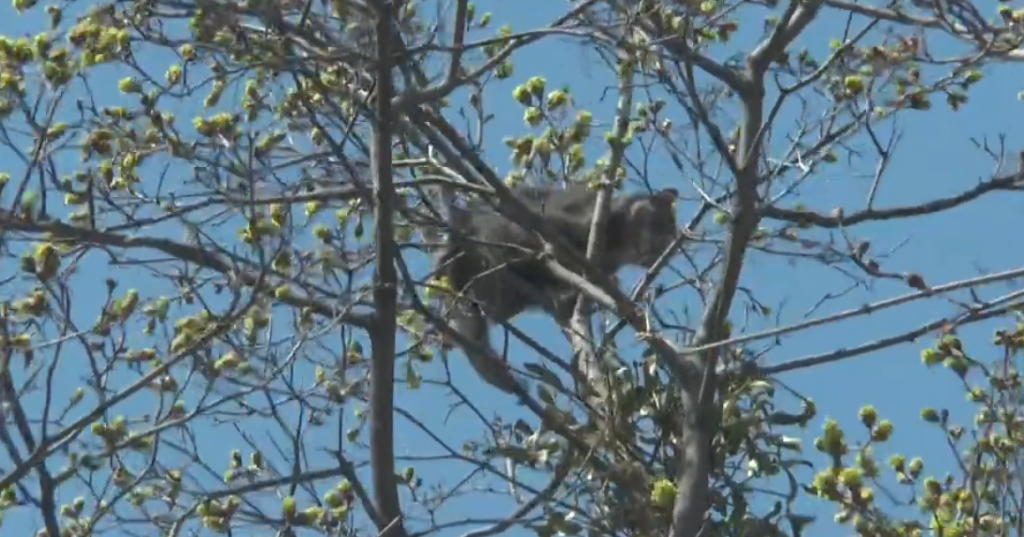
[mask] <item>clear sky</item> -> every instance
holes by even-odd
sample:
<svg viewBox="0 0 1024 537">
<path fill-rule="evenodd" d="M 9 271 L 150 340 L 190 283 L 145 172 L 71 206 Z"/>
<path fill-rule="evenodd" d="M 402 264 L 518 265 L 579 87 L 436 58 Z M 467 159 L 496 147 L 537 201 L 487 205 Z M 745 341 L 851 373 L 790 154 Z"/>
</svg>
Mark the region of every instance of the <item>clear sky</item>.
<svg viewBox="0 0 1024 537">
<path fill-rule="evenodd" d="M 875 203 L 877 207 L 909 205 L 968 189 L 993 173 L 993 162 L 970 141 L 986 137 L 993 144 L 1003 132 L 1011 155 L 1024 145 L 1019 126 L 1024 112 L 1015 95 L 1021 90 L 1021 68 L 1014 64 L 985 69 L 986 79 L 973 88 L 970 102 L 955 114 L 938 101 L 932 112 L 901 114 L 898 124 L 902 137 Z M 875 404 L 881 417 L 893 420 L 897 431 L 887 449 L 925 458 L 927 469 L 946 468 L 951 459 L 939 432 L 922 424 L 918 413 L 923 406 L 947 406 L 968 417 L 961 388 L 947 371 L 925 369 L 918 354 L 929 339 L 817 368 L 785 374 L 780 379 L 817 402 L 819 415 L 804 435 L 809 458 L 823 463 L 810 444 L 826 416 L 846 424 L 851 441 L 865 438 L 857 423 L 857 409 L 866 404 Z M 1024 250 L 1018 246 L 1024 223 L 1024 197 L 1000 192 L 966 206 L 934 216 L 856 227 L 855 236 L 871 240 L 875 252 L 900 247 L 882 265 L 887 271 L 920 273 L 933 285 L 1024 265 Z M 515 55 L 515 77 L 494 83 L 487 89 L 487 108 L 497 116 L 486 132 L 485 156 L 503 172 L 509 168 L 508 152 L 501 138 L 526 132 L 520 107 L 511 100 L 512 88 L 534 74 L 545 76 L 550 88 L 568 84 L 577 103 L 603 121 L 611 118 L 616 104 L 613 89 L 601 98 L 612 80 L 582 44 L 561 37 L 523 49 Z M 826 293 L 842 293 L 851 283 L 836 270 L 817 264 L 753 252 L 746 263 L 743 284 L 775 312 L 770 320 L 744 317 L 744 302 L 738 300 L 733 309 L 733 322 L 751 332 L 799 321 Z M 788 337 L 766 352 L 764 362 L 772 364 L 892 336 L 956 311 L 949 303 L 935 298 Z M 849 212 L 863 206 L 874 162 L 869 160 L 852 171 L 841 163 L 825 169 L 799 191 L 799 199 L 809 208 L 826 212 L 839 205 Z M 462 409 L 448 415 L 450 399 L 433 387 L 398 397 L 399 406 L 413 413 L 457 450 L 464 441 L 479 436 L 481 426 Z M 141 290 L 144 300 L 162 292 L 143 272 L 113 271 L 95 254 L 82 268 L 73 292 L 81 324 L 91 323 L 106 296 L 102 280 L 112 274 L 120 280 L 119 293 L 132 286 Z M 565 2 L 481 0 L 477 12 L 493 11 L 496 24 L 509 24 L 517 31 L 545 26 L 565 10 Z M 194 429 L 202 460 L 218 472 L 227 467 L 229 448 L 242 447 L 236 430 L 205 424 Z M 453 499 L 443 520 L 499 516 L 514 509 L 508 502 L 482 492 Z M 900 282 L 877 281 L 868 289 L 858 288 L 816 310 L 818 316 L 909 292 Z M 523 415 L 511 399 L 484 387 L 472 387 L 472 374 L 456 370 L 455 381 L 481 403 L 485 416 L 494 411 L 510 418 Z M 399 418 L 396 450 L 401 457 L 431 457 L 442 449 Z M 428 484 L 454 485 L 470 471 L 466 465 L 428 462 L 413 463 Z M 11 7 L 0 7 L 0 34 L 15 37 L 43 28 L 41 12 L 18 18 Z M 568 349 L 553 324 L 539 316 L 525 316 L 517 325 L 561 351 Z M 56 384 L 59 393 L 69 393 L 82 383 L 84 356 L 67 355 Z M 800 43 L 825 48 L 844 21 L 827 16 L 810 27 Z M 659 186 L 675 186 L 691 199 L 695 193 L 685 178 L 656 156 L 651 168 Z M 34 511 L 30 514 L 8 514 L 0 535 L 29 535 L 42 525 Z M 960 330 L 981 360 L 995 359 L 986 346 L 995 325 L 985 324 Z M 90 80 L 94 91 L 116 102 L 116 81 L 128 72 L 109 68 Z M 811 499 L 802 504 L 823 516 L 814 535 L 839 535 L 825 503 Z M 274 424 L 250 422 L 245 428 L 263 446 L 269 436 L 283 440 Z M 136 59 L 157 75 L 166 69 L 169 57 L 143 54 Z M 7 149 L 0 149 L 0 168 L 17 178 L 24 170 Z M 763 11 L 751 9 L 740 21 L 740 32 L 758 32 Z M 313 469 L 331 466 L 328 456 L 311 451 L 309 463 Z M 315 442 L 326 447 L 337 432 L 330 425 L 319 431 Z M 699 308 L 692 293 L 676 293 L 671 298 L 692 309 Z M 71 152 L 58 165 L 65 174 L 77 165 Z M 27 289 L 23 284 L 0 290 L 5 300 Z M 980 291 L 988 299 L 1008 290 L 1001 284 Z M 81 491 L 65 487 L 58 502 L 68 502 Z M 680 216 L 685 221 L 696 209 L 696 203 L 682 204 Z M 457 526 L 441 534 L 459 535 L 474 526 Z M 784 115 L 777 123 L 788 130 L 794 117 Z M 17 268 L 0 265 L 0 280 Z M 133 408 L 120 411 L 131 416 L 147 411 Z M 117 373 L 111 382 L 132 378 L 126 373 Z M 761 350 L 771 342 L 759 341 L 752 349 Z M 433 14 L 432 1 L 420 11 Z M 0 455 L 0 467 L 10 464 L 5 455 Z M 170 170 L 186 178 L 189 170 Z M 192 118 L 179 112 L 183 124 Z M 881 461 L 891 452 L 881 449 Z"/>
</svg>

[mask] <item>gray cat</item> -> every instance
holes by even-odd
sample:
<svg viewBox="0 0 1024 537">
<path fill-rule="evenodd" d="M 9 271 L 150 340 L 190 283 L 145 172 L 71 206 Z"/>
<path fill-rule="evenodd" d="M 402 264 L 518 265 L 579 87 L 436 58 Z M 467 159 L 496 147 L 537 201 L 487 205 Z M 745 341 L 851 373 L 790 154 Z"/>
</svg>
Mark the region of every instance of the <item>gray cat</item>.
<svg viewBox="0 0 1024 537">
<path fill-rule="evenodd" d="M 579 292 L 552 273 L 538 254 L 545 247 L 537 234 L 510 221 L 483 200 L 476 199 L 463 208 L 452 207 L 450 218 L 453 228 L 449 240 L 435 260 L 436 274 L 447 278 L 452 288 L 467 300 L 457 300 L 450 311 L 450 327 L 485 351 L 492 351 L 487 330 L 492 322 L 505 322 L 528 309 L 541 309 L 552 315 L 561 326 L 568 325 Z M 592 262 L 595 268 L 611 276 L 627 264 L 649 268 L 676 238 L 678 229 L 673 205 L 679 194 L 673 189 L 613 197 L 603 231 L 604 244 L 599 257 Z M 527 207 L 540 215 L 549 227 L 557 232 L 583 256 L 586 250 L 598 192 L 582 185 L 574 185 L 561 189 L 546 187 L 519 187 L 512 191 Z M 471 365 L 486 382 L 508 393 L 513 393 L 511 384 L 515 382 L 504 362 L 496 363 L 492 356 L 483 356 L 469 348 L 464 348 Z M 556 249 L 552 254 L 559 263 L 577 273 L 584 272 Z"/>
</svg>

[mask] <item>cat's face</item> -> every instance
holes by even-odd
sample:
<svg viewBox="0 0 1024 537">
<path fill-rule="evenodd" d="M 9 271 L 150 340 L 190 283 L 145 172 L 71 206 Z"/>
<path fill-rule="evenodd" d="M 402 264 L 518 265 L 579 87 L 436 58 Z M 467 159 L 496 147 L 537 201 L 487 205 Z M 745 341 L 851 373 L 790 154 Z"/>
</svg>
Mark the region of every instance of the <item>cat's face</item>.
<svg viewBox="0 0 1024 537">
<path fill-rule="evenodd" d="M 650 267 L 672 243 L 677 235 L 677 223 L 675 205 L 678 193 L 675 189 L 665 189 L 648 196 L 634 198 L 626 208 L 626 246 L 632 251 L 625 262 Z"/>
</svg>

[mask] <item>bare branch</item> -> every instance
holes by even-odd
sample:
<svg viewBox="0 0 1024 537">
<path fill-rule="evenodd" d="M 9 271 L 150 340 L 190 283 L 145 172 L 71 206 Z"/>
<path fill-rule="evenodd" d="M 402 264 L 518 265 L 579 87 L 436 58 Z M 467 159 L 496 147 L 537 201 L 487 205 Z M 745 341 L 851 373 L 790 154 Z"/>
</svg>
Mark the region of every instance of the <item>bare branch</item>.
<svg viewBox="0 0 1024 537">
<path fill-rule="evenodd" d="M 1015 173 L 1012 175 L 995 178 L 981 182 L 975 187 L 956 195 L 910 206 L 897 207 L 889 209 L 876 209 L 870 208 L 848 214 L 827 216 L 811 211 L 786 209 L 773 206 L 763 206 L 760 210 L 762 217 L 797 223 L 806 223 L 825 228 L 851 227 L 861 223 L 882 221 L 913 216 L 932 214 L 955 208 L 989 193 L 1001 191 L 1024 191 L 1024 181 L 1020 174 Z"/>
<path fill-rule="evenodd" d="M 944 318 L 929 322 L 917 328 L 898 335 L 892 336 L 849 348 L 842 348 L 820 354 L 802 357 L 776 365 L 762 368 L 761 374 L 767 375 L 774 375 L 838 361 L 849 358 L 859 356 L 901 344 L 912 342 L 925 335 L 943 328 L 967 325 L 982 321 L 1004 316 L 1020 308 L 1021 304 L 1015 304 L 988 311 L 981 310 L 965 312 L 952 320 Z"/>
<path fill-rule="evenodd" d="M 371 420 L 370 447 L 374 495 L 381 521 L 387 524 L 379 528 L 381 537 L 402 537 L 406 534 L 398 491 L 394 455 L 394 423 L 393 419 L 397 298 L 398 279 L 395 265 L 394 192 L 392 161 L 393 114 L 392 107 L 393 83 L 392 32 L 393 18 L 397 3 L 390 0 L 376 0 L 374 4 L 376 23 L 375 79 L 376 83 L 375 114 L 377 121 L 373 132 L 372 151 L 372 167 L 377 251 L 373 294 L 376 310 L 371 335 L 373 361 L 371 368 Z"/>
<path fill-rule="evenodd" d="M 873 313 L 923 298 L 932 297 L 962 289 L 970 289 L 989 284 L 1015 279 L 1024 276 L 1024 268 L 1018 268 L 993 274 L 957 281 L 869 304 L 816 319 L 741 336 L 697 347 L 684 348 L 682 352 L 691 353 L 704 352 L 715 348 L 736 345 L 797 332 L 835 322 Z"/>
</svg>

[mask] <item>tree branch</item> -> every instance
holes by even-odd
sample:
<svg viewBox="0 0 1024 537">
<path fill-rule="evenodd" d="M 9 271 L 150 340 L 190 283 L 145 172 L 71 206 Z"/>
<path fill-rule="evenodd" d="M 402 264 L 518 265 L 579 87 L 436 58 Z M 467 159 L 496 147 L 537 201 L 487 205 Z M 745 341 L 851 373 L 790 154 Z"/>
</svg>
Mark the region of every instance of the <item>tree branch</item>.
<svg viewBox="0 0 1024 537">
<path fill-rule="evenodd" d="M 130 236 L 68 225 L 61 222 L 27 222 L 6 211 L 0 210 L 0 229 L 21 231 L 30 233 L 47 234 L 55 240 L 68 240 L 78 244 L 90 244 L 108 246 L 125 249 L 138 248 L 148 248 L 162 252 L 172 257 L 219 273 L 235 279 L 244 285 L 253 288 L 255 292 L 272 296 L 275 282 L 267 282 L 264 274 L 246 260 L 231 258 L 235 262 L 249 267 L 240 270 L 209 251 L 162 238 Z M 308 308 L 315 313 L 326 318 L 336 318 L 346 324 L 367 329 L 373 324 L 371 315 L 340 311 L 337 307 L 318 300 L 291 295 L 285 295 L 274 299 L 297 308 Z"/>
<path fill-rule="evenodd" d="M 703 352 L 720 347 L 738 345 L 762 339 L 779 336 L 808 329 L 826 324 L 873 313 L 922 298 L 935 296 L 961 289 L 978 287 L 984 285 L 1015 279 L 1024 276 L 1024 268 L 1015 269 L 964 280 L 957 281 L 942 285 L 884 300 L 799 323 L 736 337 L 702 346 L 684 348 L 682 352 L 686 353 Z"/>
<path fill-rule="evenodd" d="M 786 209 L 773 206 L 763 206 L 760 210 L 761 217 L 797 223 L 807 223 L 826 228 L 850 227 L 861 223 L 887 220 L 936 213 L 957 207 L 991 192 L 1000 191 L 1017 191 L 1024 190 L 1024 178 L 1018 172 L 1008 176 L 996 178 L 981 182 L 975 187 L 957 195 L 911 206 L 906 206 L 880 210 L 868 209 L 847 215 L 827 216 L 811 211 Z"/>
<path fill-rule="evenodd" d="M 380 517 L 378 528 L 381 537 L 403 537 L 407 534 L 404 526 L 395 471 L 394 448 L 394 378 L 396 343 L 397 293 L 398 282 L 395 264 L 396 248 L 394 240 L 394 192 L 391 141 L 393 136 L 392 96 L 394 92 L 393 80 L 392 31 L 394 2 L 389 0 L 375 0 L 374 7 L 376 22 L 376 74 L 375 123 L 371 142 L 376 245 L 375 278 L 373 293 L 375 308 L 373 328 L 370 332 L 372 348 L 370 411 L 370 451 L 374 497 Z"/>
<path fill-rule="evenodd" d="M 844 348 L 820 354 L 802 357 L 782 364 L 762 368 L 760 373 L 766 376 L 807 368 L 865 354 L 904 343 L 912 342 L 928 333 L 950 326 L 962 326 L 1006 315 L 1012 311 L 1020 309 L 1021 304 L 1015 304 L 988 311 L 973 310 L 962 314 L 959 318 L 952 321 L 944 318 L 933 321 L 905 333 L 849 348 Z"/>
<path fill-rule="evenodd" d="M 735 155 L 739 172 L 735 173 L 736 191 L 732 206 L 732 215 L 722 268 L 722 277 L 705 309 L 693 343 L 698 346 L 722 340 L 726 337 L 725 325 L 738 286 L 747 247 L 759 221 L 757 206 L 758 165 L 762 143 L 760 133 L 763 122 L 764 100 L 763 74 L 756 71 L 756 65 L 748 66 L 746 90 L 741 93 L 744 115 Z M 697 535 L 703 526 L 707 505 L 712 446 L 711 442 L 718 423 L 718 410 L 714 407 L 718 350 L 704 351 L 683 356 L 689 375 L 681 377 L 684 383 L 681 398 L 685 411 L 681 426 L 681 442 L 677 452 L 677 498 L 673 508 L 670 535 L 674 537 L 688 537 Z"/>
<path fill-rule="evenodd" d="M 789 45 L 812 21 L 818 13 L 822 4 L 821 0 L 791 0 L 781 20 L 767 40 L 758 45 L 750 55 L 748 61 L 751 68 L 758 78 L 763 75 L 773 60 L 786 49 Z"/>
<path fill-rule="evenodd" d="M 604 232 L 612 197 L 611 190 L 622 162 L 625 146 L 623 142 L 628 131 L 629 119 L 633 104 L 633 69 L 629 69 L 621 75 L 619 82 L 620 95 L 617 105 L 614 127 L 613 138 L 609 145 L 611 153 L 604 183 L 599 190 L 589 233 L 586 255 L 587 262 L 593 263 L 602 254 L 604 247 Z M 601 397 L 597 400 L 588 400 L 596 408 L 601 408 L 596 404 L 603 400 L 606 404 L 608 394 L 605 388 L 607 381 L 594 349 L 592 329 L 587 297 L 581 293 L 578 299 L 570 322 L 572 343 L 575 353 L 575 366 Z M 622 60 L 634 61 L 630 55 Z"/>
</svg>

